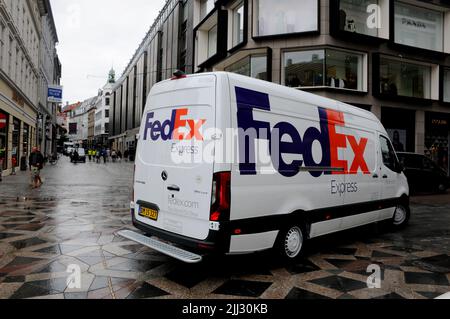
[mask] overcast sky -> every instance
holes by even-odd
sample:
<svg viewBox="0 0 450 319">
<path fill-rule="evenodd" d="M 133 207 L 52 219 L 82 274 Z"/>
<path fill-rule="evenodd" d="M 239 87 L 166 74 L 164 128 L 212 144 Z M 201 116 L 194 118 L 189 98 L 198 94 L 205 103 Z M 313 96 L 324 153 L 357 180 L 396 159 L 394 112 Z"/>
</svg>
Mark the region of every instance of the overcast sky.
<svg viewBox="0 0 450 319">
<path fill-rule="evenodd" d="M 64 101 L 72 103 L 86 99 L 97 94 L 98 90 L 106 83 L 109 70 L 114 66 L 118 79 L 164 4 L 167 0 L 51 0 L 52 8 L 58 33 L 59 41 L 57 48 L 63 71 L 62 78 L 62 84 L 64 88 Z"/>
</svg>

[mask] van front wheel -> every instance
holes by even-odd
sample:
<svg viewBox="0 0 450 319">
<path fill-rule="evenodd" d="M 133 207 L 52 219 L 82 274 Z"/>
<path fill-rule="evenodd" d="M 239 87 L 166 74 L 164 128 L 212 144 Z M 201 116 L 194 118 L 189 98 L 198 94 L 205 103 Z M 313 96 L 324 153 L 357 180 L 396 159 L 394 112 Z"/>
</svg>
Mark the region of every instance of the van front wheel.
<svg viewBox="0 0 450 319">
<path fill-rule="evenodd" d="M 300 226 L 296 225 L 288 228 L 283 232 L 279 238 L 278 250 L 281 256 L 288 261 L 293 261 L 297 259 L 301 255 L 303 251 L 305 240 L 304 233 Z"/>
<path fill-rule="evenodd" d="M 392 225 L 396 228 L 401 228 L 407 225 L 409 221 L 410 217 L 410 208 L 405 206 L 401 204 L 396 207 L 396 208 L 392 222 Z"/>
</svg>

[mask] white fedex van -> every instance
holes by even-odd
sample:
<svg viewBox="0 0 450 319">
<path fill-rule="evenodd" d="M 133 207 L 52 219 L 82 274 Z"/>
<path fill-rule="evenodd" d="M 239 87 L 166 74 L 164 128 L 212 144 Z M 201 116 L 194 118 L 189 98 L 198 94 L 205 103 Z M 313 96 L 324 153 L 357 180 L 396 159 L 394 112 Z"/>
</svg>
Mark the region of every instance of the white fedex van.
<svg viewBox="0 0 450 319">
<path fill-rule="evenodd" d="M 154 86 L 149 95 L 139 135 L 135 168 L 133 201 L 131 207 L 133 225 L 147 235 L 127 230 L 119 232 L 121 236 L 188 263 L 200 262 L 203 255 L 210 253 L 243 254 L 276 248 L 285 259 L 294 259 L 300 255 L 308 239 L 388 219 L 396 228 L 405 225 L 409 219 L 409 189 L 407 181 L 387 134 L 379 120 L 371 113 L 343 103 L 279 85 L 234 74 L 219 72 L 175 77 Z"/>
</svg>

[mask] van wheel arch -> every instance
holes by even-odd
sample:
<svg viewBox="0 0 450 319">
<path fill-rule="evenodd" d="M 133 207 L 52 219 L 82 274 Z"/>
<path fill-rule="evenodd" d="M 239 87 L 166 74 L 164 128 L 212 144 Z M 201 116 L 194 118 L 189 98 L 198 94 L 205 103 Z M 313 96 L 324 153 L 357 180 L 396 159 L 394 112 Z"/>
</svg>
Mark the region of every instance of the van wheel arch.
<svg viewBox="0 0 450 319">
<path fill-rule="evenodd" d="M 411 215 L 410 202 L 410 197 L 405 194 L 403 194 L 400 198 L 400 200 L 396 208 L 396 211 L 391 221 L 391 226 L 395 229 L 400 229 L 405 227 L 409 223 Z M 397 220 L 396 221 L 397 214 L 397 210 L 403 208 L 404 212 L 402 213 L 403 217 Z"/>
<path fill-rule="evenodd" d="M 287 215 L 280 226 L 280 231 L 276 239 L 274 246 L 274 250 L 284 261 L 289 262 L 293 262 L 302 256 L 305 250 L 305 244 L 310 238 L 310 232 L 311 226 L 307 219 L 304 211 L 297 211 L 293 213 L 288 215 Z M 298 255 L 293 258 L 289 257 L 286 253 L 285 244 L 286 246 L 286 240 L 289 232 L 295 231 L 296 228 L 300 229 L 301 236 L 301 247 Z"/>
</svg>

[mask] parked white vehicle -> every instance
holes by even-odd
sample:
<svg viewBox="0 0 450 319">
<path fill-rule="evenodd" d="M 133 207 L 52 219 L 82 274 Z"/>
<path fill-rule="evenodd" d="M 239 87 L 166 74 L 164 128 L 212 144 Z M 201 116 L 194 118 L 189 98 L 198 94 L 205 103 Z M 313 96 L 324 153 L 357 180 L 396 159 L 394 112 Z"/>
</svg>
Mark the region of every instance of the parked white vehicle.
<svg viewBox="0 0 450 319">
<path fill-rule="evenodd" d="M 387 134 L 379 120 L 371 113 L 343 103 L 279 85 L 229 73 L 220 72 L 176 77 L 153 86 L 149 96 L 140 130 L 135 169 L 133 201 L 131 207 L 134 226 L 152 238 L 129 230 L 121 231 L 120 235 L 188 263 L 200 262 L 204 254 L 212 253 L 235 254 L 250 253 L 274 248 L 288 260 L 298 258 L 307 239 L 389 219 L 396 228 L 405 225 L 409 219 L 409 190 L 407 181 Z"/>
</svg>

